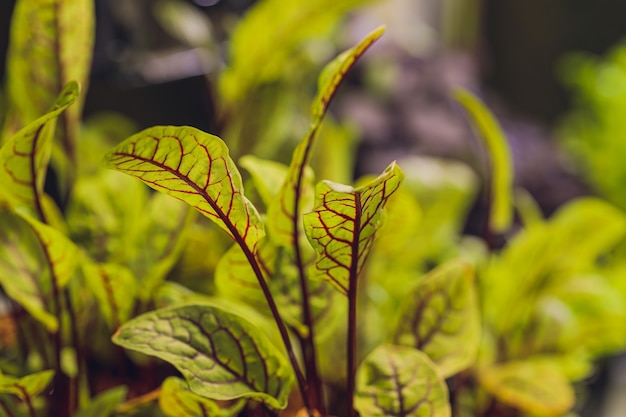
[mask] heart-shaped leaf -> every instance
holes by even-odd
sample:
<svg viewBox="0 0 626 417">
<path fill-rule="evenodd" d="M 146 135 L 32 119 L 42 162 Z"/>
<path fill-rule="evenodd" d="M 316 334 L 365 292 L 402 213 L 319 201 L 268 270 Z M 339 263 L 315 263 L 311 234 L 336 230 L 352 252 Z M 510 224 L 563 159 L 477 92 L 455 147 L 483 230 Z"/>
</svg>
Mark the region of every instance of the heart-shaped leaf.
<svg viewBox="0 0 626 417">
<path fill-rule="evenodd" d="M 115 148 L 106 156 L 105 161 L 110 167 L 138 178 L 156 190 L 170 195 L 187 203 L 215 222 L 241 245 L 246 245 L 252 252 L 258 240 L 264 233 L 260 216 L 252 204 L 244 197 L 241 176 L 229 155 L 227 145 L 217 137 L 191 127 L 157 126 L 145 130 L 129 138 Z"/>
<path fill-rule="evenodd" d="M 480 341 L 480 326 L 479 311 L 476 292 L 473 286 L 473 272 L 469 266 L 462 262 L 453 262 L 438 268 L 419 280 L 406 297 L 402 305 L 393 338 L 394 343 L 413 347 L 426 353 L 437 365 L 443 377 L 449 377 L 469 367 L 475 360 Z"/>
<path fill-rule="evenodd" d="M 243 397 L 262 402 L 274 409 L 284 409 L 293 384 L 291 369 L 283 356 L 264 334 L 242 317 L 208 305 L 189 305 L 185 306 L 163 309 L 144 314 L 124 324 L 112 338 L 115 343 L 127 348 L 160 358 L 174 365 L 185 377 L 191 390 L 198 394 L 212 399 L 225 400 Z"/>
<path fill-rule="evenodd" d="M 562 373 L 560 364 L 551 361 L 530 359 L 526 360 L 513 361 L 483 369 L 479 374 L 479 381 L 483 387 L 501 401 L 532 414 L 551 416 L 559 416 L 569 410 L 574 404 L 575 398 L 573 389 L 569 382 Z"/>
<path fill-rule="evenodd" d="M 357 278 L 369 253 L 385 205 L 388 199 L 399 186 L 404 175 L 396 164 L 392 163 L 379 177 L 369 183 L 357 188 L 325 181 L 318 184 L 316 202 L 314 211 L 304 216 L 305 230 L 310 241 L 318 254 L 313 273 L 317 277 L 331 282 L 342 294 L 347 295 L 351 286 Z"/>
<path fill-rule="evenodd" d="M 513 162 L 507 142 L 498 123 L 491 113 L 480 100 L 468 91 L 463 89 L 457 89 L 454 95 L 455 99 L 462 105 L 470 117 L 471 121 L 479 136 L 484 142 L 490 157 L 491 173 L 491 216 L 489 220 L 489 227 L 496 232 L 503 232 L 511 226 L 513 211 L 513 198 L 512 194 L 513 174 Z"/>
<path fill-rule="evenodd" d="M 71 82 L 66 86 L 57 99 L 50 111 L 37 119 L 18 132 L 0 148 L 0 182 L 2 186 L 0 190 L 0 200 L 4 200 L 13 208 L 24 208 L 30 214 L 45 221 L 45 211 L 43 205 L 43 187 L 52 148 L 52 141 L 58 116 L 77 99 L 79 92 L 79 85 L 75 82 Z"/>
<path fill-rule="evenodd" d="M 368 355 L 360 366 L 357 373 L 357 388 L 355 396 L 356 407 L 362 417 L 420 417 L 424 416 L 435 417 L 449 417 L 451 413 L 448 397 L 448 391 L 444 382 L 438 375 L 436 367 L 424 353 L 414 349 L 400 346 L 382 345 Z"/>
<path fill-rule="evenodd" d="M 237 401 L 232 405 L 228 407 L 221 407 L 214 401 L 196 394 L 189 390 L 186 382 L 176 377 L 169 377 L 162 383 L 159 399 L 159 405 L 164 414 L 169 417 L 227 417 L 236 415 L 242 408 L 245 404 L 245 401 Z"/>
<path fill-rule="evenodd" d="M 54 375 L 54 371 L 50 370 L 46 370 L 25 376 L 21 378 L 17 378 L 6 375 L 0 374 L 0 393 L 6 393 L 15 395 L 22 400 L 30 401 L 31 399 L 39 394 L 48 386 Z"/>
</svg>

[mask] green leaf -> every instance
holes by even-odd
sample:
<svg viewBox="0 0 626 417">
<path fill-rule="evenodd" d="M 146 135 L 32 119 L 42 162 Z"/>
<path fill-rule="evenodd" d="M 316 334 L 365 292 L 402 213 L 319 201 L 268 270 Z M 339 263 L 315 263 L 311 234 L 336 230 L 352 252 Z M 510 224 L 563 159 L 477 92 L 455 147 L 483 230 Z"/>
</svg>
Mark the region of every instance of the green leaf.
<svg viewBox="0 0 626 417">
<path fill-rule="evenodd" d="M 40 115 L 45 113 L 66 84 L 72 81 L 86 87 L 91 64 L 94 24 L 94 2 L 90 0 L 65 1 L 61 0 L 18 0 L 13 13 L 7 62 L 7 82 L 12 103 L 17 109 L 23 122 L 29 123 Z M 70 138 L 68 143 L 75 143 L 82 110 L 82 99 L 78 99 L 79 103 L 62 116 L 66 119 L 62 127 Z"/>
<path fill-rule="evenodd" d="M 175 366 L 185 377 L 192 391 L 208 398 L 219 400 L 228 400 L 242 397 L 262 402 L 274 409 L 284 409 L 293 384 L 292 370 L 284 357 L 264 334 L 242 317 L 209 305 L 190 305 L 153 311 L 125 323 L 113 337 L 114 343 L 164 360 Z"/>
<path fill-rule="evenodd" d="M 71 81 L 63 90 L 52 107 L 45 115 L 40 117 L 18 132 L 0 148 L 0 183 L 4 185 L 0 189 L 0 200 L 4 200 L 13 208 L 24 208 L 30 214 L 45 221 L 45 211 L 43 205 L 43 188 L 52 146 L 52 141 L 58 116 L 77 99 L 79 92 L 79 87 L 77 83 Z"/>
<path fill-rule="evenodd" d="M 396 164 L 392 163 L 377 179 L 361 187 L 357 188 L 325 181 L 318 184 L 316 202 L 314 211 L 304 216 L 305 230 L 310 241 L 318 254 L 313 273 L 315 277 L 329 280 L 342 294 L 347 295 L 353 280 L 357 278 L 369 253 L 376 231 L 379 226 L 382 209 L 391 195 L 398 189 L 404 175 Z"/>
<path fill-rule="evenodd" d="M 19 399 L 24 400 L 31 399 L 39 394 L 48 386 L 54 375 L 54 371 L 50 370 L 46 370 L 25 376 L 21 378 L 17 378 L 6 375 L 0 374 L 0 393 L 15 394 Z"/>
<path fill-rule="evenodd" d="M 557 416 L 565 413 L 573 406 L 575 401 L 574 392 L 570 384 L 560 371 L 559 365 L 549 361 L 528 359 L 523 361 L 513 361 L 484 369 L 478 374 L 481 385 L 489 392 L 500 400 L 526 412 L 549 416 Z"/>
<path fill-rule="evenodd" d="M 3 232 L 0 236 L 0 282 L 7 294 L 21 305 L 35 318 L 45 325 L 48 330 L 55 331 L 58 327 L 58 320 L 49 313 L 46 304 L 51 300 L 54 284 L 59 289 L 67 285 L 74 272 L 78 257 L 78 249 L 72 242 L 59 232 L 54 229 L 27 216 L 21 216 L 13 213 L 0 211 L 0 228 Z"/>
<path fill-rule="evenodd" d="M 110 389 L 99 394 L 84 408 L 81 409 L 73 416 L 78 417 L 110 417 L 116 409 L 126 397 L 128 390 L 126 386 L 119 386 Z"/>
<path fill-rule="evenodd" d="M 491 216 L 489 220 L 489 226 L 495 232 L 504 232 L 510 227 L 512 220 L 512 203 L 513 163 L 506 139 L 496 120 L 480 100 L 468 91 L 463 89 L 457 89 L 454 94 L 455 99 L 462 105 L 470 117 L 471 121 L 479 136 L 484 142 L 490 157 L 491 189 Z"/>
<path fill-rule="evenodd" d="M 230 66 L 222 75 L 219 81 L 220 92 L 224 100 L 230 103 L 243 99 L 255 88 L 261 84 L 276 81 L 285 73 L 296 52 L 300 51 L 306 42 L 322 39 L 331 32 L 348 11 L 369 0 L 325 0 L 304 3 L 296 1 L 272 0 L 265 0 L 255 4 L 246 14 L 232 35 L 230 51 Z"/>
<path fill-rule="evenodd" d="M 260 216 L 252 204 L 244 197 L 241 176 L 234 163 L 228 154 L 228 148 L 220 138 L 190 127 L 157 126 L 145 130 L 131 137 L 116 147 L 106 156 L 105 161 L 110 167 L 140 179 L 155 190 L 166 193 L 187 203 L 215 222 L 240 244 L 245 244 L 249 249 L 253 250 L 258 240 L 264 233 Z"/>
<path fill-rule="evenodd" d="M 255 157 L 252 155 L 246 155 L 239 159 L 239 164 L 249 172 L 256 190 L 261 198 L 266 207 L 270 204 L 279 191 L 277 184 L 282 184 L 287 174 L 287 166 L 280 163 Z"/>
<path fill-rule="evenodd" d="M 480 341 L 480 323 L 478 303 L 473 283 L 473 273 L 470 267 L 463 262 L 452 262 L 436 269 L 420 280 L 407 295 L 402 305 L 393 338 L 394 343 L 413 347 L 426 353 L 437 365 L 443 377 L 449 377 L 471 366 L 476 357 Z"/>
<path fill-rule="evenodd" d="M 129 269 L 123 266 L 116 264 L 97 264 L 86 261 L 83 264 L 83 269 L 87 286 L 91 291 L 96 299 L 98 307 L 108 326 L 114 330 L 127 321 L 131 315 L 135 302 L 138 286 L 135 277 Z"/>
<path fill-rule="evenodd" d="M 222 417 L 236 416 L 245 404 L 245 401 L 237 401 L 228 408 L 222 408 L 214 401 L 191 392 L 188 388 L 186 382 L 176 377 L 169 377 L 162 383 L 159 399 L 159 406 L 166 416 L 171 417 L 205 417 L 209 416 Z"/>
<path fill-rule="evenodd" d="M 341 54 L 325 67 L 318 81 L 318 93 L 312 105 L 312 113 L 313 119 L 307 134 L 294 151 L 285 182 L 283 184 L 277 197 L 268 209 L 267 220 L 268 233 L 269 237 L 275 244 L 289 248 L 293 248 L 300 235 L 299 213 L 308 211 L 312 198 L 312 190 L 313 174 L 309 167 L 314 142 L 329 104 L 346 74 L 354 65 L 359 57 L 383 34 L 384 28 L 380 27 L 369 34 L 357 45 Z"/>
<path fill-rule="evenodd" d="M 357 386 L 355 396 L 355 405 L 362 417 L 420 417 L 424 416 L 437 417 L 448 417 L 452 415 L 448 401 L 448 391 L 444 382 L 437 374 L 436 367 L 424 353 L 414 349 L 400 346 L 382 345 L 367 356 L 357 371 Z"/>
</svg>

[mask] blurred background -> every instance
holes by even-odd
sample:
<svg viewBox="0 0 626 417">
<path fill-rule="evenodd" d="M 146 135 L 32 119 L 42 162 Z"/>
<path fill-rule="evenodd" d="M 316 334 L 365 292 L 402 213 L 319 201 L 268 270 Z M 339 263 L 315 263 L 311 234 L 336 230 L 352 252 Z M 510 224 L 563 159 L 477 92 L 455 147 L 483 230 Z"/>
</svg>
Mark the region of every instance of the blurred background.
<svg viewBox="0 0 626 417">
<path fill-rule="evenodd" d="M 348 2 L 330 18 L 302 15 L 312 33 L 297 33 L 289 56 L 273 56 L 271 41 L 288 45 L 294 28 L 285 28 L 285 39 L 263 40 L 263 25 L 276 25 L 282 15 L 307 6 L 307 2 L 285 2 L 285 9 L 265 10 L 266 16 L 276 15 L 276 21 L 262 21 L 251 33 L 232 36 L 238 22 L 256 2 L 251 0 L 96 0 L 96 40 L 84 118 L 86 125 L 121 115 L 132 131 L 159 124 L 191 125 L 223 137 L 237 156 L 248 153 L 287 162 L 293 147 L 308 127 L 308 103 L 315 92 L 315 77 L 326 62 L 380 24 L 388 26 L 386 34 L 349 76 L 332 107 L 332 116 L 326 126 L 326 136 L 347 151 L 340 161 L 323 154 L 315 158 L 320 177 L 347 182 L 363 174 L 381 171 L 389 161 L 406 155 L 433 156 L 460 159 L 484 175 L 484 157 L 463 114 L 450 98 L 451 89 L 461 86 L 470 89 L 485 101 L 503 126 L 513 152 L 516 185 L 527 189 L 546 216 L 574 197 L 595 193 L 625 210 L 626 165 L 621 156 L 626 154 L 626 47 L 619 46 L 626 33 L 626 2 L 603 0 L 389 0 Z M 591 395 L 582 415 L 614 417 L 626 416 L 626 406 L 618 393 L 626 391 L 626 361 L 615 357 L 590 379 Z M 4 70 L 13 0 L 3 0 L 0 9 L 0 79 L 4 79 Z M 477 200 L 465 227 L 466 233 L 479 235 L 485 221 L 485 201 Z M 246 46 L 246 37 L 257 37 L 260 43 Z M 259 72 L 261 61 L 272 61 Z"/>
</svg>

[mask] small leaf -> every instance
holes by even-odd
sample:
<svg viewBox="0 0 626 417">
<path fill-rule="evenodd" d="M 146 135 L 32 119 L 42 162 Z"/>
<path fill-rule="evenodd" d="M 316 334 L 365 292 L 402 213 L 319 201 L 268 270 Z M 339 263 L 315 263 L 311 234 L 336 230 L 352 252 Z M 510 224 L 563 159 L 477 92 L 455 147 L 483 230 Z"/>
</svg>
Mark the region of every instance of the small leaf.
<svg viewBox="0 0 626 417">
<path fill-rule="evenodd" d="M 155 190 L 166 193 L 187 203 L 215 222 L 232 237 L 252 250 L 264 232 L 260 217 L 253 205 L 244 197 L 241 177 L 234 163 L 228 154 L 228 148 L 220 138 L 190 127 L 157 126 L 147 129 L 131 137 L 116 147 L 104 159 L 110 167 L 140 179 Z"/>
<path fill-rule="evenodd" d="M 469 367 L 475 360 L 480 341 L 480 324 L 478 303 L 473 283 L 473 273 L 468 265 L 462 262 L 452 262 L 436 269 L 420 280 L 407 295 L 402 305 L 398 322 L 393 338 L 395 344 L 414 347 L 426 353 L 437 365 L 443 377 L 449 377 Z"/>
<path fill-rule="evenodd" d="M 0 191 L 0 200 L 5 200 L 14 208 L 25 207 L 28 213 L 44 221 L 43 194 L 43 188 L 52 147 L 52 143 L 57 117 L 77 99 L 79 92 L 79 85 L 75 82 L 71 82 L 63 90 L 51 110 L 43 116 L 34 121 L 18 132 L 0 148 L 0 183 L 2 187 Z"/>
<path fill-rule="evenodd" d="M 131 315 L 135 303 L 135 299 L 137 292 L 137 285 L 135 277 L 129 269 L 123 266 L 111 263 L 107 264 L 97 264 L 87 261 L 83 263 L 83 269 L 87 286 L 96 298 L 98 307 L 101 313 L 109 327 L 114 330 L 127 321 Z"/>
<path fill-rule="evenodd" d="M 573 390 L 570 384 L 561 372 L 558 364 L 543 360 L 531 360 L 509 362 L 484 369 L 479 374 L 479 379 L 482 386 L 499 400 L 529 413 L 550 416 L 558 416 L 568 411 L 574 404 L 575 399 Z"/>
<path fill-rule="evenodd" d="M 314 142 L 329 104 L 347 73 L 354 65 L 359 57 L 383 34 L 384 28 L 380 27 L 369 34 L 357 45 L 341 54 L 325 67 L 318 81 L 318 93 L 312 105 L 312 122 L 307 134 L 294 151 L 286 179 L 281 188 L 277 197 L 268 209 L 267 217 L 268 235 L 275 244 L 288 248 L 293 248 L 300 235 L 299 213 L 309 211 L 312 198 L 312 192 L 313 174 L 309 166 Z"/>
<path fill-rule="evenodd" d="M 388 345 L 382 345 L 367 356 L 357 371 L 357 387 L 355 397 L 355 404 L 362 417 L 420 417 L 424 416 L 435 417 L 448 417 L 452 415 L 448 401 L 448 391 L 444 382 L 437 374 L 436 367 L 425 354 L 412 348 Z"/>
<path fill-rule="evenodd" d="M 512 220 L 512 204 L 513 162 L 507 142 L 503 133 L 496 120 L 480 100 L 468 91 L 463 89 L 457 89 L 454 95 L 455 99 L 462 105 L 470 117 L 472 123 L 480 137 L 484 142 L 490 157 L 492 183 L 491 184 L 491 216 L 489 220 L 490 228 L 496 232 L 504 232 L 510 227 Z"/>
<path fill-rule="evenodd" d="M 6 375 L 0 374 L 0 393 L 15 394 L 19 399 L 24 400 L 32 398 L 39 394 L 48 386 L 54 375 L 54 371 L 50 370 L 46 370 L 25 376 L 21 378 L 17 378 Z"/>
<path fill-rule="evenodd" d="M 318 254 L 313 273 L 317 277 L 330 281 L 342 294 L 347 295 L 350 289 L 351 279 L 356 279 L 360 272 L 369 253 L 376 231 L 379 226 L 382 210 L 388 199 L 398 188 L 404 175 L 396 164 L 392 163 L 377 179 L 361 187 L 355 188 L 326 181 L 318 184 L 316 202 L 314 212 L 304 215 L 305 229 L 308 237 Z"/>
<path fill-rule="evenodd" d="M 291 391 L 293 379 L 290 367 L 283 356 L 262 332 L 241 317 L 212 306 L 204 305 L 190 305 L 153 311 L 125 323 L 113 337 L 113 341 L 121 346 L 163 359 L 176 367 L 186 379 L 192 391 L 207 398 L 225 400 L 243 397 L 262 402 L 274 409 L 282 409 L 286 407 L 288 397 Z"/>
<path fill-rule="evenodd" d="M 187 383 L 176 377 L 169 377 L 163 382 L 159 399 L 159 406 L 166 416 L 171 417 L 227 417 L 236 415 L 242 408 L 245 404 L 245 401 L 239 401 L 227 408 L 222 408 L 214 401 L 191 392 L 187 387 Z"/>
<path fill-rule="evenodd" d="M 282 184 L 286 176 L 288 167 L 280 163 L 255 157 L 252 155 L 246 155 L 239 159 L 239 164 L 249 172 L 252 178 L 255 188 L 264 204 L 268 206 L 274 198 L 278 192 L 277 184 Z"/>
<path fill-rule="evenodd" d="M 78 417 L 110 417 L 116 409 L 126 397 L 128 390 L 126 386 L 119 386 L 110 389 L 99 394 L 84 408 L 81 409 L 73 416 Z"/>
</svg>

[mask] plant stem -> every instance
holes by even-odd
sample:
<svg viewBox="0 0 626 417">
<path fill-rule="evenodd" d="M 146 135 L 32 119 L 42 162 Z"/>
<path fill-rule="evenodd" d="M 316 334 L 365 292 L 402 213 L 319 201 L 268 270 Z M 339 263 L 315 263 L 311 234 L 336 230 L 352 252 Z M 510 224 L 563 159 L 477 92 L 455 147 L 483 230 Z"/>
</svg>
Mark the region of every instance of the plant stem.
<svg viewBox="0 0 626 417">
<path fill-rule="evenodd" d="M 30 396 L 27 391 L 23 386 L 19 385 L 17 387 L 21 392 L 23 396 L 25 402 L 29 411 L 29 413 L 30 417 L 37 417 L 36 413 L 33 406 Z"/>
<path fill-rule="evenodd" d="M 79 382 L 79 376 L 81 375 L 82 355 L 82 351 L 79 340 L 78 329 L 75 312 L 71 302 L 69 291 L 67 289 L 63 291 L 63 296 L 65 303 L 65 308 L 68 313 L 70 329 L 70 342 L 75 353 L 76 357 L 76 364 L 78 369 L 77 376 L 70 378 L 69 401 L 70 412 L 73 413 L 76 409 L 78 404 Z"/>
<path fill-rule="evenodd" d="M 0 399 L 0 407 L 8 417 L 15 417 L 15 416 L 11 411 L 10 409 L 3 400 Z"/>
<path fill-rule="evenodd" d="M 356 370 L 356 351 L 357 347 L 356 340 L 357 314 L 357 288 L 358 270 L 359 248 L 362 210 L 361 203 L 361 197 L 359 193 L 355 193 L 355 207 L 354 236 L 352 242 L 352 259 L 350 267 L 348 294 L 348 329 L 347 352 L 347 384 L 348 406 L 348 417 L 356 417 L 354 406 L 355 378 Z"/>
</svg>

